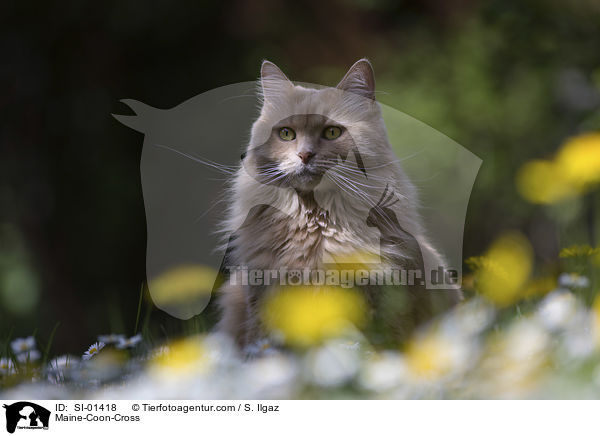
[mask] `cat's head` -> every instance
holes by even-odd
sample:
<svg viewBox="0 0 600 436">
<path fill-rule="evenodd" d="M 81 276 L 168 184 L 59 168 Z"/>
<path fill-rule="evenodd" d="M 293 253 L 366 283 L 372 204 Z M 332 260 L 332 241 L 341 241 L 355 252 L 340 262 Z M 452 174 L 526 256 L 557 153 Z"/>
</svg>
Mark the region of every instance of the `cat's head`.
<svg viewBox="0 0 600 436">
<path fill-rule="evenodd" d="M 375 83 L 373 70 L 368 60 L 362 59 L 353 65 L 335 88 L 314 89 L 293 84 L 276 65 L 268 61 L 264 61 L 261 69 L 260 88 L 262 99 L 260 116 L 253 125 L 250 143 L 244 157 L 244 166 L 255 179 L 264 184 L 293 188 L 302 191 L 314 190 L 319 184 L 326 185 L 324 175 L 337 166 L 356 176 L 368 177 L 362 158 L 377 154 L 378 144 L 388 143 L 379 107 L 375 101 Z M 353 164 L 347 161 L 350 156 Z"/>
</svg>

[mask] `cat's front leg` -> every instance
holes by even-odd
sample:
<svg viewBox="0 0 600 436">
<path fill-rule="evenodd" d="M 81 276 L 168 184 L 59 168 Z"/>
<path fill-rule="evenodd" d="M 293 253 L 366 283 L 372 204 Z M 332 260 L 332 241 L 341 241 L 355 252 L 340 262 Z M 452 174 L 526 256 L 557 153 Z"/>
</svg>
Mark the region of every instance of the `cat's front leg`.
<svg viewBox="0 0 600 436">
<path fill-rule="evenodd" d="M 244 326 L 244 344 L 243 349 L 249 358 L 261 354 L 262 350 L 268 348 L 265 344 L 269 343 L 268 335 L 265 331 L 262 324 L 261 316 L 262 307 L 265 300 L 267 290 L 267 286 L 261 285 L 245 286 L 246 304 L 246 320 Z"/>
<path fill-rule="evenodd" d="M 247 322 L 247 305 L 246 292 L 243 286 L 239 283 L 233 284 L 229 282 L 222 285 L 218 292 L 218 303 L 221 314 L 221 318 L 216 326 L 216 331 L 223 333 L 231 337 L 241 349 L 245 345 L 246 337 L 244 326 Z"/>
</svg>

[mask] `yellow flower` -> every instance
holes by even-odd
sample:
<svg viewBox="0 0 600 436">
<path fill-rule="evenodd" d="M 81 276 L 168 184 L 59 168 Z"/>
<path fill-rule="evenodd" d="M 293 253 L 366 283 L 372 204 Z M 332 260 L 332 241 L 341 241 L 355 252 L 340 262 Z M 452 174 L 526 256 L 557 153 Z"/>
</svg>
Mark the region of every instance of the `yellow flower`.
<svg viewBox="0 0 600 436">
<path fill-rule="evenodd" d="M 588 245 L 572 245 L 572 246 L 561 249 L 560 254 L 559 252 L 559 257 L 564 258 L 587 257 L 593 256 L 600 253 L 600 250 L 597 248 L 593 248 Z"/>
<path fill-rule="evenodd" d="M 170 269 L 150 281 L 149 286 L 153 298 L 156 304 L 160 306 L 171 303 L 183 303 L 188 300 L 192 300 L 198 296 L 210 295 L 217 275 L 215 270 L 206 266 L 198 265 L 187 265 Z"/>
<path fill-rule="evenodd" d="M 334 263 L 347 269 L 362 269 L 369 270 L 374 265 L 380 265 L 382 261 L 380 255 L 367 251 L 352 251 L 354 252 L 332 255 Z"/>
<path fill-rule="evenodd" d="M 557 164 L 553 161 L 541 160 L 535 160 L 527 163 L 518 171 L 516 182 L 519 193 L 527 200 L 533 203 L 542 204 L 549 204 L 557 202 L 575 194 L 573 189 Z"/>
<path fill-rule="evenodd" d="M 522 290 L 529 278 L 532 268 L 532 250 L 530 244 L 521 234 L 511 233 L 503 236 L 493 243 L 485 256 L 481 266 L 476 273 L 477 290 L 487 299 L 499 306 L 507 306 L 525 295 Z"/>
<path fill-rule="evenodd" d="M 411 373 L 420 378 L 428 380 L 432 380 L 437 379 L 446 375 L 452 370 L 456 359 L 454 355 L 456 350 L 453 350 L 452 344 L 445 340 L 440 335 L 434 334 L 429 334 L 422 338 L 413 340 L 408 346 L 406 350 L 405 357 L 407 366 Z"/>
<path fill-rule="evenodd" d="M 580 189 L 585 188 L 600 181 L 600 133 L 595 132 L 584 134 L 574 137 L 567 141 L 559 152 L 556 158 L 556 162 L 564 176 L 572 185 Z"/>
<path fill-rule="evenodd" d="M 528 162 L 519 170 L 516 180 L 517 187 L 521 195 L 530 202 L 542 204 L 551 204 L 584 192 L 589 189 L 600 181 L 600 133 L 587 133 L 572 138 L 566 142 L 553 160 L 536 160 Z"/>
<path fill-rule="evenodd" d="M 157 356 L 153 359 L 151 369 L 155 374 L 173 376 L 188 375 L 206 370 L 208 363 L 208 356 L 201 337 L 197 336 L 191 336 L 171 343 Z"/>
<path fill-rule="evenodd" d="M 363 297 L 354 290 L 332 287 L 288 287 L 280 290 L 268 299 L 262 313 L 262 318 L 267 329 L 282 335 L 286 343 L 298 346 L 307 346 L 316 344 L 326 339 L 340 335 L 349 327 L 362 325 L 365 320 L 365 306 Z"/>
</svg>

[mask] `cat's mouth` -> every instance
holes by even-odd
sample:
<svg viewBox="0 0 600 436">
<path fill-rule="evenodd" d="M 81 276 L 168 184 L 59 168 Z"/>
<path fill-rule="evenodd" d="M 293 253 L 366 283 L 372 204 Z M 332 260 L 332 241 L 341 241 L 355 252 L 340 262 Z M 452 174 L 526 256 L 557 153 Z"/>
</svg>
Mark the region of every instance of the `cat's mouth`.
<svg viewBox="0 0 600 436">
<path fill-rule="evenodd" d="M 300 169 L 297 172 L 298 175 L 307 176 L 318 176 L 322 175 L 323 171 L 323 168 L 305 166 Z"/>
<path fill-rule="evenodd" d="M 319 183 L 324 173 L 325 169 L 318 167 L 305 165 L 297 170 L 292 174 L 290 174 L 290 180 L 293 187 L 299 189 L 303 190 L 312 189 Z"/>
</svg>

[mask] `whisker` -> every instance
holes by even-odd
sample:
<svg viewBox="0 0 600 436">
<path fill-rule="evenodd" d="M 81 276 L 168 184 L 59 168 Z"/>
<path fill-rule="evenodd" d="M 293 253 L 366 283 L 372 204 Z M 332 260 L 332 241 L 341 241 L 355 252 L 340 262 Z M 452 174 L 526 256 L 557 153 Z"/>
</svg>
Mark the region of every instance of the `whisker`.
<svg viewBox="0 0 600 436">
<path fill-rule="evenodd" d="M 154 144 L 155 146 L 169 150 L 174 152 L 180 155 L 219 171 L 228 174 L 232 175 L 237 171 L 237 167 L 230 166 L 192 155 L 170 147 L 160 144 Z"/>
<path fill-rule="evenodd" d="M 340 172 L 336 172 L 336 168 L 331 168 L 330 172 L 334 173 L 338 176 L 342 177 L 348 182 L 356 186 L 360 186 L 369 189 L 376 190 L 380 190 L 383 185 L 374 185 L 361 182 L 347 176 Z M 382 178 L 381 180 L 386 182 L 386 186 L 389 185 L 389 178 Z M 400 193 L 396 194 L 403 198 L 407 198 L 406 196 Z"/>
<path fill-rule="evenodd" d="M 361 190 L 355 186 L 349 185 L 345 179 L 339 177 L 339 174 L 331 173 L 330 179 L 341 189 L 349 194 L 358 198 L 358 199 L 366 201 L 370 206 L 374 208 L 381 207 L 379 203 L 375 203 L 368 195 Z M 383 215 L 385 222 L 388 226 L 393 227 L 394 223 L 390 219 Z M 386 184 L 386 191 L 388 186 Z"/>
<path fill-rule="evenodd" d="M 225 98 L 220 101 L 222 103 L 230 100 L 242 98 L 248 98 L 253 97 L 251 98 L 256 98 L 256 94 L 254 89 L 249 89 L 245 92 L 248 92 L 248 94 L 243 94 L 232 96 Z"/>
</svg>

